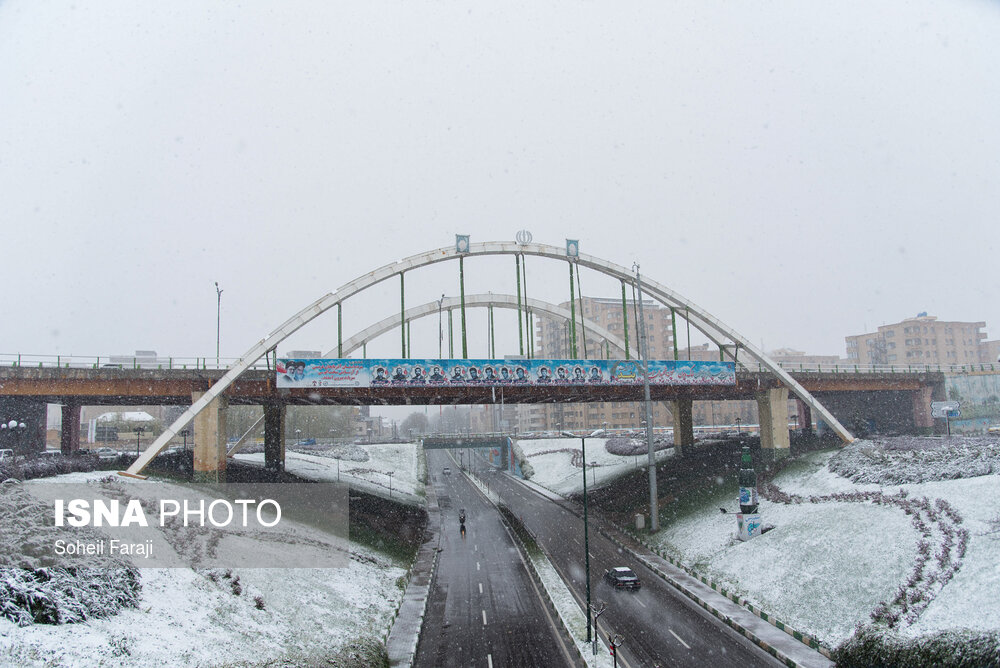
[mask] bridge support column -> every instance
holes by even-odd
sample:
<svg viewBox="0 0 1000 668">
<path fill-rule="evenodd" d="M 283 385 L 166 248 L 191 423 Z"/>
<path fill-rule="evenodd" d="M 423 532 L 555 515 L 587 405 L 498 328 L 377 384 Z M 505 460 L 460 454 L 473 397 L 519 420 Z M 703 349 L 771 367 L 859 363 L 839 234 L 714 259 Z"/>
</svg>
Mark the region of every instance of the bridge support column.
<svg viewBox="0 0 1000 668">
<path fill-rule="evenodd" d="M 811 408 L 804 402 L 800 399 L 796 399 L 796 406 L 798 418 L 797 424 L 802 434 L 813 434 Z"/>
<path fill-rule="evenodd" d="M 761 391 L 756 393 L 759 417 L 762 457 L 765 461 L 771 461 L 789 456 L 790 446 L 788 426 L 788 388 L 781 387 Z"/>
<path fill-rule="evenodd" d="M 913 421 L 917 431 L 925 433 L 933 433 L 934 427 L 934 420 L 931 415 L 930 408 L 933 396 L 934 386 L 927 385 L 920 388 L 912 393 Z"/>
<path fill-rule="evenodd" d="M 673 401 L 665 402 L 672 415 L 672 423 L 675 452 L 679 455 L 683 455 L 686 448 L 694 445 L 693 400 L 681 398 Z"/>
<path fill-rule="evenodd" d="M 285 432 L 286 406 L 282 404 L 265 404 L 264 409 L 264 433 L 265 469 L 283 472 L 285 465 Z"/>
<path fill-rule="evenodd" d="M 226 410 L 228 406 L 228 400 L 220 396 L 214 400 L 194 418 L 194 482 L 215 482 L 224 481 L 226 464 Z M 202 397 L 204 392 L 192 392 L 192 403 Z"/>
<path fill-rule="evenodd" d="M 77 454 L 80 448 L 81 408 L 78 404 L 71 402 L 61 406 L 62 418 L 62 429 L 60 439 L 60 443 L 61 451 L 64 456 L 69 456 Z"/>
</svg>

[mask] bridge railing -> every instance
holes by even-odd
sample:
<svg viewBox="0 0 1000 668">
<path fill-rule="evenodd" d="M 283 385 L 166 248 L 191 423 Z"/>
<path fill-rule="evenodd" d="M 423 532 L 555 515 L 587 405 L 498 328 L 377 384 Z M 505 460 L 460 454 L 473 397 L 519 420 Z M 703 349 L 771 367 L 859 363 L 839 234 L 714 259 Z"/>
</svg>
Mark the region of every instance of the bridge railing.
<svg viewBox="0 0 1000 668">
<path fill-rule="evenodd" d="M 100 369 L 105 368 L 130 369 L 208 369 L 226 370 L 238 362 L 238 358 L 195 357 L 162 357 L 150 358 L 119 355 L 107 356 L 47 355 L 41 354 L 0 353 L 0 367 Z M 268 369 L 266 360 L 262 359 L 250 367 L 256 369 Z"/>
<path fill-rule="evenodd" d="M 0 353 L 0 366 L 15 367 L 96 369 L 101 368 L 146 369 L 209 369 L 226 370 L 238 363 L 239 358 L 191 357 L 160 357 L 152 358 L 125 355 L 91 356 Z M 1000 372 L 1000 363 L 981 363 L 958 365 L 926 364 L 891 364 L 803 363 L 779 362 L 781 368 L 792 373 L 802 373 L 851 374 L 855 373 L 898 374 L 915 374 L 938 372 L 955 375 L 967 373 Z M 736 364 L 740 370 L 763 373 L 768 370 L 761 364 L 740 362 Z M 266 359 L 261 359 L 250 368 L 267 370 L 268 366 Z"/>
<path fill-rule="evenodd" d="M 913 364 L 881 365 L 840 363 L 834 364 L 780 362 L 778 366 L 791 373 L 862 374 L 905 374 L 942 373 L 954 375 L 966 373 L 1000 372 L 1000 364 L 992 363 L 982 363 L 959 365 L 927 364 Z M 738 369 L 753 372 L 764 372 L 768 370 L 761 364 L 738 362 Z"/>
</svg>

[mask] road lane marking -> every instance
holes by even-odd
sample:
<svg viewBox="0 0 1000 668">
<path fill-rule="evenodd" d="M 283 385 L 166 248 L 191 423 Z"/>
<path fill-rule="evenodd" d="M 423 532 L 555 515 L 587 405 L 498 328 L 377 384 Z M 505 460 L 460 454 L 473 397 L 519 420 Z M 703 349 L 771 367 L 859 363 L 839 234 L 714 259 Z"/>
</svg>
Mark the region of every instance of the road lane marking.
<svg viewBox="0 0 1000 668">
<path fill-rule="evenodd" d="M 482 594 L 483 594 L 483 588 L 482 583 L 479 583 L 479 593 Z"/>
<path fill-rule="evenodd" d="M 482 610 L 483 626 L 487 625 L 486 615 L 485 610 Z"/>
<path fill-rule="evenodd" d="M 477 561 L 477 571 L 481 570 L 480 569 L 480 562 Z"/>
<path fill-rule="evenodd" d="M 642 601 L 638 599 L 636 599 L 636 602 L 640 605 L 645 608 L 647 607 L 646 604 L 642 603 Z"/>
<path fill-rule="evenodd" d="M 488 657 L 488 668 L 493 668 L 493 665 L 492 658 L 491 654 L 488 654 L 487 659 Z"/>
<path fill-rule="evenodd" d="M 691 649 L 689 645 L 682 640 L 672 629 L 669 629 L 669 632 L 686 648 L 690 650 Z"/>
</svg>

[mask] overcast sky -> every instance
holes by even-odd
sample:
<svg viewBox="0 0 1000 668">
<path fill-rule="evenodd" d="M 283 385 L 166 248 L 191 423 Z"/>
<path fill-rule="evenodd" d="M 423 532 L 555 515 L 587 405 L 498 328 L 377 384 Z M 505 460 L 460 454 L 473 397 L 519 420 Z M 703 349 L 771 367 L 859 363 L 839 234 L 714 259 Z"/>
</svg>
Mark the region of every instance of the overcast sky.
<svg viewBox="0 0 1000 668">
<path fill-rule="evenodd" d="M 698 304 L 758 345 L 844 356 L 844 338 L 925 311 L 947 320 L 986 321 L 990 339 L 1000 338 L 1000 3 L 983 0 L 776 2 L 397 3 L 393 2 L 241 3 L 0 0 L 0 219 L 6 240 L 0 273 L 5 301 L 0 327 L 0 353 L 106 355 L 151 348 L 163 356 L 215 356 L 217 280 L 221 287 L 221 355 L 238 357 L 297 310 L 362 274 L 397 259 L 454 243 L 455 233 L 471 234 L 472 241 L 511 240 L 523 228 L 544 244 L 579 238 L 582 252 L 632 266 Z M 344 337 L 399 310 L 398 281 L 345 304 Z M 408 275 L 407 305 L 457 293 L 457 265 Z M 468 262 L 468 291 L 515 292 L 513 259 Z M 530 296 L 559 302 L 569 297 L 565 268 L 536 259 L 527 264 Z M 336 314 L 331 312 L 278 348 L 328 349 L 336 344 Z M 437 321 L 414 325 L 414 355 L 437 354 Z M 584 295 L 616 297 L 618 285 L 583 272 Z M 485 314 L 472 314 L 472 356 L 485 356 Z M 370 345 L 368 355 L 399 355 L 398 332 Z M 497 352 L 516 353 L 516 329 L 508 327 Z"/>
</svg>

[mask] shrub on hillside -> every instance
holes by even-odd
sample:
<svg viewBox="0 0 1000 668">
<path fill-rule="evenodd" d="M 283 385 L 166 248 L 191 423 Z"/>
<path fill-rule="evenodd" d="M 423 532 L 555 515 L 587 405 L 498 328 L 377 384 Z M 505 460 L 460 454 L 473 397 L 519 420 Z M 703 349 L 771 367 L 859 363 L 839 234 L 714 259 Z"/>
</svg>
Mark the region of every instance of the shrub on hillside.
<svg viewBox="0 0 1000 668">
<path fill-rule="evenodd" d="M 54 526 L 50 508 L 30 495 L 15 481 L 0 482 L 0 615 L 20 625 L 39 623 L 60 624 L 78 622 L 91 618 L 113 615 L 123 608 L 137 606 L 141 589 L 139 572 L 130 562 L 105 555 L 87 555 L 76 562 L 56 562 L 51 550 L 56 540 L 91 542 L 101 539 L 94 530 L 83 527 L 70 529 Z"/>
<path fill-rule="evenodd" d="M 1000 439 L 980 437 L 956 437 L 949 439 L 908 436 L 899 436 L 856 441 L 846 446 L 831 459 L 828 466 L 830 470 L 858 484 L 896 485 L 981 476 L 1000 472 Z"/>
<path fill-rule="evenodd" d="M 943 668 L 975 668 L 1000 665 L 1000 633 L 976 633 L 969 631 L 949 631 L 913 639 L 899 637 L 875 626 L 866 626 L 859 629 L 853 636 L 834 651 L 833 658 L 838 668 L 897 668 L 933 666 Z"/>
</svg>

